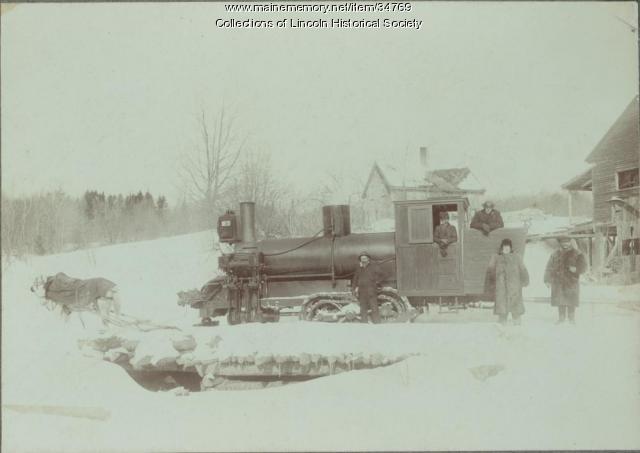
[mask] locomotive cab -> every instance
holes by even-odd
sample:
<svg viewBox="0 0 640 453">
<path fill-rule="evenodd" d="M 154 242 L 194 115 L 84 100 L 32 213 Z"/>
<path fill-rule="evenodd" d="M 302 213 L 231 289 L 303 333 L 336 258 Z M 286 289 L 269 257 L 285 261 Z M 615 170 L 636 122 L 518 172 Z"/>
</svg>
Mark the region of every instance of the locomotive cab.
<svg viewBox="0 0 640 453">
<path fill-rule="evenodd" d="M 487 266 L 492 255 L 497 252 L 500 242 L 505 238 L 511 238 L 516 253 L 523 255 L 526 235 L 526 228 L 501 228 L 493 231 L 487 236 L 476 230 L 469 228 L 469 204 L 466 198 L 447 197 L 424 200 L 395 201 L 395 235 L 397 286 L 399 294 L 410 298 L 412 302 L 420 305 L 425 302 L 442 302 L 443 298 L 464 303 L 482 299 L 484 295 L 484 285 Z M 434 237 L 435 229 L 440 223 L 440 214 L 446 212 L 450 223 L 457 231 L 457 241 L 448 244 L 444 257 Z"/>
</svg>

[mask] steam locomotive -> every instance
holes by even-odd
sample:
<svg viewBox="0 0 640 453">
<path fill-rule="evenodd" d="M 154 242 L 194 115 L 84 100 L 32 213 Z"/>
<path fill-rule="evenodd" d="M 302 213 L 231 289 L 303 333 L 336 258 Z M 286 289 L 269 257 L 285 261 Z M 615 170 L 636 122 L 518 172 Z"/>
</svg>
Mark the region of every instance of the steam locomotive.
<svg viewBox="0 0 640 453">
<path fill-rule="evenodd" d="M 354 319 L 345 308 L 356 301 L 350 290 L 350 281 L 358 264 L 358 255 L 366 250 L 380 270 L 383 280 L 378 294 L 379 312 L 383 322 L 402 320 L 409 311 L 423 310 L 434 304 L 451 309 L 464 309 L 474 302 L 483 300 L 486 269 L 492 254 L 496 252 L 502 239 L 511 238 L 516 253 L 524 254 L 526 228 L 501 228 L 486 236 L 479 231 L 469 228 L 469 203 L 465 197 L 448 197 L 423 200 L 395 201 L 395 232 L 369 233 L 351 233 L 349 207 L 343 204 L 322 207 L 323 229 L 314 237 L 256 240 L 255 225 L 255 206 L 253 202 L 240 202 L 240 214 L 228 211 L 218 219 L 217 228 L 220 243 L 230 244 L 232 251 L 219 256 L 219 268 L 224 274 L 206 283 L 196 294 L 181 293 L 181 303 L 198 308 L 204 324 L 210 323 L 212 317 L 226 315 L 230 324 L 279 321 L 281 313 L 297 312 L 303 320 L 335 320 Z M 447 212 L 458 233 L 458 241 L 449 245 L 446 256 L 442 256 L 433 237 L 441 212 Z"/>
</svg>

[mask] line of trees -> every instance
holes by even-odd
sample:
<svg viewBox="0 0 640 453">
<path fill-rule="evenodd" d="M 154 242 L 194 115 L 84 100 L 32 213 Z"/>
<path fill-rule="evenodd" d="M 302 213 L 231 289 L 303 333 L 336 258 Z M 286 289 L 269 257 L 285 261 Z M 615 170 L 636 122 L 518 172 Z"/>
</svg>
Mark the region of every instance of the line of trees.
<svg viewBox="0 0 640 453">
<path fill-rule="evenodd" d="M 189 232 L 199 223 L 191 220 L 198 216 L 194 208 L 185 204 L 172 209 L 169 208 L 166 198 L 162 195 L 155 197 L 150 193 L 120 194 L 107 194 L 93 190 L 86 191 L 82 198 L 73 198 L 59 190 L 25 197 L 12 197 L 2 194 L 2 254 L 8 256 L 21 256 L 25 254 L 49 254 L 81 248 L 94 244 L 109 244 L 148 239 Z"/>
<path fill-rule="evenodd" d="M 25 254 L 49 254 L 97 245 L 143 240 L 215 228 L 216 219 L 227 209 L 235 209 L 241 201 L 254 201 L 256 205 L 256 225 L 258 238 L 307 236 L 316 233 L 322 224 L 321 206 L 326 204 L 345 203 L 362 188 L 344 171 L 327 175 L 326 181 L 305 194 L 287 185 L 272 164 L 268 153 L 257 150 L 249 145 L 249 135 L 241 130 L 235 118 L 223 108 L 214 116 L 207 115 L 203 110 L 197 118 L 197 132 L 194 144 L 183 156 L 182 164 L 178 170 L 184 196 L 175 206 L 170 206 L 163 195 L 154 196 L 150 193 L 108 194 L 88 189 L 81 198 L 74 198 L 59 190 L 25 197 L 12 197 L 2 194 L 2 256 L 21 256 Z M 356 207 L 352 206 L 352 224 L 355 232 L 364 218 Z"/>
</svg>

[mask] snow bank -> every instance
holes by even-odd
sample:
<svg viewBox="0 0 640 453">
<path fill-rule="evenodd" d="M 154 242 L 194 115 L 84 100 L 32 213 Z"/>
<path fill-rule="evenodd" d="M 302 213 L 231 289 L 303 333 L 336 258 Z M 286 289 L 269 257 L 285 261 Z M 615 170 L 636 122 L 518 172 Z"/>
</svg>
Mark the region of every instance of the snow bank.
<svg viewBox="0 0 640 453">
<path fill-rule="evenodd" d="M 637 288 L 605 288 L 583 285 L 583 299 L 606 297 L 610 304 L 583 304 L 578 310 L 578 325 L 555 326 L 556 312 L 545 304 L 527 304 L 522 326 L 499 327 L 494 322 L 432 322 L 397 325 L 321 325 L 297 322 L 191 329 L 198 312 L 176 306 L 176 291 L 197 287 L 217 272 L 211 233 L 205 233 L 32 259 L 3 268 L 2 303 L 3 314 L 2 451 L 169 451 L 359 450 L 508 449 L 640 449 L 640 387 L 639 374 L 640 314 L 617 307 L 617 302 L 634 299 Z M 118 366 L 96 358 L 83 357 L 76 340 L 101 326 L 86 314 L 87 330 L 74 317 L 66 324 L 56 314 L 46 311 L 27 289 L 35 275 L 60 271 L 79 277 L 100 275 L 117 281 L 125 295 L 124 312 L 184 328 L 182 334 L 210 340 L 220 335 L 219 354 L 245 354 L 272 351 L 287 355 L 322 350 L 336 355 L 351 351 L 396 353 L 414 351 L 420 354 L 388 367 L 339 374 L 304 383 L 250 392 L 202 392 L 183 397 L 143 390 Z M 546 295 L 546 288 L 540 286 L 541 272 L 552 249 L 540 242 L 527 248 L 525 260 L 532 278 L 530 294 Z M 185 340 L 178 332 L 171 342 L 158 341 L 147 353 L 147 361 Z"/>
</svg>

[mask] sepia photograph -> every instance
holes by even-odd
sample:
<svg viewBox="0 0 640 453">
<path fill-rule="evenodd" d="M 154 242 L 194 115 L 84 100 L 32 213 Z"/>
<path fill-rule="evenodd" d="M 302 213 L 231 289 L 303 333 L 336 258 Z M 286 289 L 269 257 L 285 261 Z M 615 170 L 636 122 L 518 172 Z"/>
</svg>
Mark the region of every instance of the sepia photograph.
<svg viewBox="0 0 640 453">
<path fill-rule="evenodd" d="M 638 4 L 633 1 L 281 1 L 5 3 L 0 3 L 1 331 L 1 450 L 8 452 L 393 451 L 640 450 L 640 158 Z"/>
</svg>

